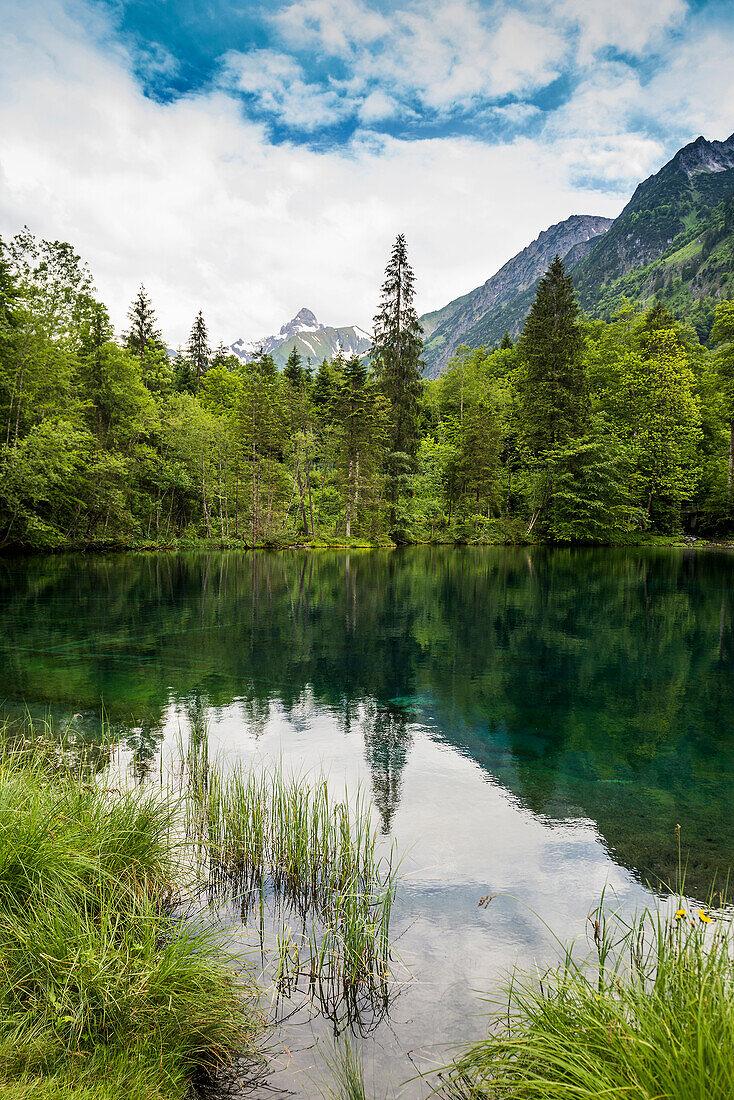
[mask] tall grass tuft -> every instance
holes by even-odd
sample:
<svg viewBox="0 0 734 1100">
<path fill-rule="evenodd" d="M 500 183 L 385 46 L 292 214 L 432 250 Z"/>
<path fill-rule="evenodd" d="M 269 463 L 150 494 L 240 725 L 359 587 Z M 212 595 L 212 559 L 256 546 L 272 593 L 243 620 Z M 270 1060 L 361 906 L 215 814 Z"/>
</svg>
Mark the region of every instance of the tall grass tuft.
<svg viewBox="0 0 734 1100">
<path fill-rule="evenodd" d="M 538 1100 L 566 1097 L 582 1100 L 601 1097 L 635 1100 L 730 1100 L 734 1095 L 734 937 L 730 920 L 720 908 L 718 920 L 705 908 L 692 908 L 680 899 L 677 913 L 671 914 L 663 903 L 628 924 L 602 908 L 590 918 L 596 950 L 592 963 L 578 964 L 569 950 L 561 966 L 539 977 L 513 976 L 505 1009 L 488 1038 L 469 1048 L 458 1060 L 449 1077 L 446 1095 L 474 1100 L 507 1097 Z"/>
<path fill-rule="evenodd" d="M 386 998 L 390 966 L 389 926 L 397 873 L 392 854 L 382 859 L 377 854 L 377 834 L 369 803 L 360 793 L 352 803 L 333 798 L 324 779 L 311 781 L 283 775 L 282 769 L 253 771 L 237 766 L 226 772 L 209 761 L 200 732 L 196 731 L 188 749 L 189 833 L 206 868 L 211 893 L 238 897 L 244 922 L 257 916 L 262 924 L 265 905 L 272 902 L 286 916 L 278 939 L 277 982 L 284 993 L 306 986 L 324 1012 L 334 1017 L 346 1007 L 349 1014 L 357 1014 L 363 1002 L 373 1006 Z"/>
<path fill-rule="evenodd" d="M 177 852 L 176 804 L 153 793 L 105 789 L 84 764 L 76 766 L 34 730 L 27 739 L 0 737 L 0 1090 L 17 1097 L 86 1096 L 187 1097 L 193 1078 L 228 1060 L 231 1050 L 252 1050 L 253 1028 L 250 1009 L 220 941 L 210 930 L 174 917 L 174 902 L 184 882 Z"/>
<path fill-rule="evenodd" d="M 323 1100 L 367 1100 L 363 1061 L 360 1053 L 349 1041 L 343 1040 L 324 1058 L 330 1079 L 328 1083 L 324 1083 L 320 1090 Z"/>
</svg>

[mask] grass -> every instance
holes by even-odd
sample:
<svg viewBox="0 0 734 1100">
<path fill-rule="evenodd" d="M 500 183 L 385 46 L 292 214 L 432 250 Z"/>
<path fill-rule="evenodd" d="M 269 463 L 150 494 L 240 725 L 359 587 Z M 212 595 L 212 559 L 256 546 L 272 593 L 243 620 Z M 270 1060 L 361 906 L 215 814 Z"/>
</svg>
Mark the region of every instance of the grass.
<svg viewBox="0 0 734 1100">
<path fill-rule="evenodd" d="M 729 918 L 712 919 L 707 909 L 689 908 L 682 900 L 676 916 L 662 904 L 628 924 L 602 907 L 590 919 L 596 951 L 592 963 L 579 964 L 569 949 L 561 966 L 539 977 L 513 975 L 502 1016 L 497 1017 L 489 1037 L 466 1050 L 452 1069 L 445 1095 L 466 1100 L 512 1098 L 516 1100 L 588 1100 L 604 1097 L 611 1100 L 730 1100 L 734 1093 L 734 938 Z"/>
<path fill-rule="evenodd" d="M 327 1083 L 324 1083 L 320 1090 L 323 1100 L 367 1100 L 367 1095 L 364 1077 L 364 1067 L 360 1052 L 349 1041 L 343 1041 L 336 1045 L 333 1052 L 323 1057 L 331 1080 Z"/>
<path fill-rule="evenodd" d="M 281 769 L 254 771 L 237 766 L 227 771 L 209 763 L 206 730 L 196 727 L 191 733 L 187 755 L 189 800 L 189 837 L 197 846 L 212 896 L 227 894 L 238 897 L 244 922 L 257 916 L 262 929 L 266 905 L 278 911 L 280 924 L 275 980 L 283 994 L 304 987 L 329 1017 L 356 1016 L 368 1005 L 373 1008 L 386 1002 L 391 952 L 388 932 L 397 876 L 392 856 L 379 858 L 376 850 L 378 834 L 369 802 L 359 793 L 353 801 L 334 799 L 325 780 L 285 776 Z"/>
<path fill-rule="evenodd" d="M 232 1052 L 252 1050 L 254 1031 L 252 1009 L 219 937 L 206 928 L 175 917 L 176 898 L 187 886 L 177 846 L 177 805 L 157 794 L 105 789 L 88 768 L 71 766 L 57 746 L 36 739 L 14 742 L 7 727 L 0 737 L 0 1096 L 45 1099 L 70 1095 L 91 1100 L 116 1097 L 175 1100 L 189 1096 L 192 1081 L 228 1061 Z"/>
</svg>

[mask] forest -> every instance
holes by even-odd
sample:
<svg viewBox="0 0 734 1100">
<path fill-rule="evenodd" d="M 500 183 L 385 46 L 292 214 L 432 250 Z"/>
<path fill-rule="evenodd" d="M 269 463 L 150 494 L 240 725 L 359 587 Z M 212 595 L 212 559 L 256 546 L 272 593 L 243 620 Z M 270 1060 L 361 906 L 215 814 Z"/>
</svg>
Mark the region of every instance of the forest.
<svg viewBox="0 0 734 1100">
<path fill-rule="evenodd" d="M 293 351 L 283 372 L 262 351 L 245 363 L 221 346 L 212 350 L 203 314 L 197 313 L 187 345 L 169 356 L 150 298 L 142 284 L 129 310 L 129 327 L 118 339 L 86 265 L 70 244 L 36 239 L 26 230 L 0 245 L 0 549 L 126 548 L 198 545 L 249 546 L 526 542 L 619 544 L 693 531 L 706 537 L 725 538 L 734 529 L 734 301 L 720 301 L 707 347 L 694 328 L 654 301 L 644 310 L 627 301 L 608 320 L 586 318 L 579 310 L 571 277 L 557 256 L 540 283 L 518 341 L 505 337 L 498 348 L 459 348 L 440 379 L 422 378 L 422 334 L 414 304 L 415 285 L 404 236 L 398 236 L 387 263 L 370 355 L 311 363 Z"/>
</svg>

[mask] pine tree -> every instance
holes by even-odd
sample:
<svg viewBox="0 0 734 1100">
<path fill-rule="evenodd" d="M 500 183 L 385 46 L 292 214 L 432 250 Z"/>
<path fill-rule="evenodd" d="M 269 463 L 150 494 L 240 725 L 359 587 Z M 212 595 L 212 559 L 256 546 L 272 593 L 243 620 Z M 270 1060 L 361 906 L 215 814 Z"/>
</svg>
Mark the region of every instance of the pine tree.
<svg viewBox="0 0 734 1100">
<path fill-rule="evenodd" d="M 197 315 L 192 327 L 187 348 L 188 356 L 191 366 L 191 371 L 193 382 L 193 394 L 197 393 L 203 376 L 209 368 L 211 352 L 208 343 L 208 333 L 201 309 Z"/>
<path fill-rule="evenodd" d="M 299 390 L 303 381 L 304 375 L 302 364 L 302 358 L 294 344 L 289 355 L 284 368 L 284 376 L 288 382 L 295 391 Z"/>
<path fill-rule="evenodd" d="M 335 466 L 345 501 L 345 535 L 351 537 L 353 523 L 359 523 L 362 516 L 373 522 L 375 509 L 371 507 L 382 461 L 387 434 L 388 419 L 386 399 L 380 392 L 363 359 L 355 355 L 345 361 L 341 353 L 336 361 L 336 384 L 331 396 L 330 413 L 334 432 L 333 439 Z"/>
<path fill-rule="evenodd" d="M 509 335 L 509 331 L 505 330 L 503 337 L 499 346 L 500 350 L 505 350 L 513 348 L 513 342 Z"/>
<path fill-rule="evenodd" d="M 535 299 L 525 323 L 520 341 L 520 347 L 526 370 L 524 397 L 525 432 L 529 447 L 537 456 L 582 434 L 588 413 L 588 395 L 582 356 L 584 343 L 572 279 L 566 272 L 562 261 L 557 254 L 548 271 L 539 282 Z"/>
<path fill-rule="evenodd" d="M 210 367 L 221 367 L 230 368 L 238 362 L 237 358 L 231 351 L 220 342 L 213 354 L 210 363 Z"/>
<path fill-rule="evenodd" d="M 151 345 L 162 346 L 162 338 L 161 331 L 156 327 L 157 321 L 156 315 L 143 284 L 141 284 L 137 295 L 130 307 L 128 314 L 130 326 L 124 337 L 125 344 L 142 362 L 146 352 Z"/>
<path fill-rule="evenodd" d="M 400 234 L 396 239 L 385 273 L 380 310 L 374 318 L 374 328 L 372 358 L 376 375 L 390 406 L 392 423 L 391 450 L 415 457 L 418 443 L 418 411 L 421 388 L 423 334 L 413 302 L 415 277 L 407 259 L 407 247 L 404 235 Z"/>
<path fill-rule="evenodd" d="M 421 388 L 423 334 L 414 305 L 414 274 L 407 260 L 407 248 L 404 235 L 400 234 L 396 239 L 385 273 L 380 310 L 374 318 L 372 361 L 376 376 L 389 405 L 391 424 L 389 451 L 386 461 L 389 498 L 391 502 L 390 525 L 394 537 L 402 542 L 406 538 L 408 522 L 400 501 L 408 495 L 411 474 L 419 442 L 419 403 Z"/>
</svg>

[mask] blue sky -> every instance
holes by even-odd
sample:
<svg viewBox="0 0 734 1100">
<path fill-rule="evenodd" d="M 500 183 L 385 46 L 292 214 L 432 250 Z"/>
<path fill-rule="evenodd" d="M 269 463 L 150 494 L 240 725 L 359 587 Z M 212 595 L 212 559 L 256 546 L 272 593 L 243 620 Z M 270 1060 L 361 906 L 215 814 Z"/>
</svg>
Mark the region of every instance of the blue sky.
<svg viewBox="0 0 734 1100">
<path fill-rule="evenodd" d="M 214 0 L 123 0 L 108 4 L 117 38 L 128 45 L 135 73 L 147 95 L 164 102 L 220 86 L 241 99 L 243 113 L 267 123 L 273 142 L 294 141 L 322 148 L 343 146 L 365 129 L 405 140 L 464 135 L 495 143 L 517 135 L 535 135 L 584 88 L 590 72 L 600 65 L 614 71 L 619 82 L 628 74 L 644 89 L 671 61 L 688 37 L 733 26 L 734 4 L 713 0 L 642 0 L 614 3 L 609 0 L 509 3 L 504 0 L 291 0 L 261 4 Z M 688 119 L 681 117 L 673 134 L 642 104 L 638 117 L 628 122 L 676 147 L 688 137 Z"/>
<path fill-rule="evenodd" d="M 170 340 L 181 340 L 195 311 L 203 307 L 217 339 L 264 335 L 307 304 L 327 323 L 370 325 L 386 251 L 397 232 L 406 231 L 417 276 L 421 308 L 434 308 L 482 281 L 547 226 L 574 212 L 616 215 L 637 183 L 698 134 L 721 139 L 734 131 L 734 3 L 702 0 L 296 0 L 258 4 L 215 0 L 0 0 L 5 32 L 0 50 L 0 233 L 13 233 L 24 223 L 43 235 L 71 239 L 86 256 L 118 324 L 139 280 L 147 282 Z"/>
</svg>

